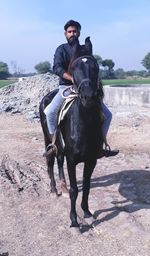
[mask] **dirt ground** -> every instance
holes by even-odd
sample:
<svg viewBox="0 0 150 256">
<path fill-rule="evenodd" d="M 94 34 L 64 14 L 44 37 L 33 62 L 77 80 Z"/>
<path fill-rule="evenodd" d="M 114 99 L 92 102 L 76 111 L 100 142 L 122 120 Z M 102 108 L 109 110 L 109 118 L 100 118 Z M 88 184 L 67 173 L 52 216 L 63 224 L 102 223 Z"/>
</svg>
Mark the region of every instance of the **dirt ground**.
<svg viewBox="0 0 150 256">
<path fill-rule="evenodd" d="M 148 108 L 134 109 L 129 108 L 118 112 L 117 109 L 113 109 L 113 119 L 108 137 L 108 141 L 113 148 L 117 148 L 121 151 L 117 157 L 98 160 L 91 182 L 91 188 L 89 202 L 90 208 L 96 218 L 93 227 L 80 231 L 69 227 L 70 223 L 69 217 L 70 203 L 69 197 L 65 196 L 56 197 L 50 193 L 49 182 L 47 173 L 45 160 L 42 156 L 44 149 L 43 135 L 41 130 L 40 123 L 32 123 L 27 120 L 24 115 L 16 114 L 0 114 L 0 159 L 1 163 L 0 172 L 0 256 L 68 256 L 81 255 L 94 256 L 98 255 L 107 256 L 128 256 L 132 255 L 141 256 L 146 256 L 150 255 L 150 132 L 149 128 L 150 122 L 150 113 Z M 77 202 L 77 210 L 80 220 L 82 216 L 82 212 L 80 208 L 81 194 L 82 170 L 83 164 L 77 166 L 77 173 L 79 190 L 79 194 Z M 56 179 L 59 187 L 57 166 L 55 166 Z M 68 183 L 67 169 L 65 165 L 65 171 Z"/>
</svg>

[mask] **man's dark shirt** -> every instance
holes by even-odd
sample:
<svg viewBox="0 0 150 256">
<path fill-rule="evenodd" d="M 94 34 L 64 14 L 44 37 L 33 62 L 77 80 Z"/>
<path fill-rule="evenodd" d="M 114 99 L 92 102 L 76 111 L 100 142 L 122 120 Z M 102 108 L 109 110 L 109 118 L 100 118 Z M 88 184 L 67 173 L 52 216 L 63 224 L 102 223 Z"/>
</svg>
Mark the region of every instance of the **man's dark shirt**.
<svg viewBox="0 0 150 256">
<path fill-rule="evenodd" d="M 68 67 L 71 60 L 72 54 L 72 47 L 67 43 L 59 46 L 56 50 L 54 57 L 53 72 L 57 75 L 59 76 L 59 85 L 72 85 L 72 82 L 63 78 L 63 74 L 66 72 L 68 72 Z M 85 55 L 86 55 L 85 47 L 84 45 L 80 45 L 80 52 L 82 56 Z"/>
</svg>

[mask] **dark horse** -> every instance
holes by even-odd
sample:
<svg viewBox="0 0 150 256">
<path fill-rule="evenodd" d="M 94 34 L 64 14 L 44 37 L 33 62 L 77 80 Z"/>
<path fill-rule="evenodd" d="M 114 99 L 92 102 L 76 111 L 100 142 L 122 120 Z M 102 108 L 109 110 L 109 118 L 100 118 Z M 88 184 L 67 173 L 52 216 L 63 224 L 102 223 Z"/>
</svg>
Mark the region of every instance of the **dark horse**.
<svg viewBox="0 0 150 256">
<path fill-rule="evenodd" d="M 57 157 L 59 172 L 59 176 L 62 183 L 62 188 L 65 188 L 66 184 L 63 168 L 64 156 L 66 157 L 67 166 L 70 184 L 70 191 L 71 209 L 70 213 L 71 225 L 73 227 L 78 227 L 79 225 L 77 220 L 76 205 L 76 200 L 78 195 L 78 191 L 76 175 L 76 165 L 81 162 L 84 162 L 83 179 L 83 192 L 81 206 L 84 212 L 84 218 L 88 218 L 92 216 L 88 204 L 88 199 L 90 188 L 90 180 L 97 161 L 98 154 L 102 149 L 103 143 L 102 128 L 100 100 L 100 93 L 98 81 L 99 68 L 96 59 L 92 56 L 81 56 L 72 61 L 70 67 L 74 79 L 75 89 L 78 95 L 71 106 L 64 119 L 60 125 L 60 129 L 66 146 L 62 152 L 58 138 L 56 142 L 58 149 Z M 47 94 L 42 100 L 40 106 L 40 117 L 44 135 L 46 148 L 50 144 L 44 109 L 50 103 L 52 99 L 57 92 L 57 89 Z M 57 192 L 53 169 L 54 161 L 54 156 L 47 157 L 48 172 L 51 182 L 51 192 Z"/>
</svg>

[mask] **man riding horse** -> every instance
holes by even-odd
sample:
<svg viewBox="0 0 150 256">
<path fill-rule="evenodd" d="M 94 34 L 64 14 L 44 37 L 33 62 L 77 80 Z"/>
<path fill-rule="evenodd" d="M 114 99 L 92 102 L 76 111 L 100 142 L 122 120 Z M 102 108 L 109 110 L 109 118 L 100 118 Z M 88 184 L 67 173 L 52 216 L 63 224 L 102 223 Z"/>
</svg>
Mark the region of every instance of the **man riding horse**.
<svg viewBox="0 0 150 256">
<path fill-rule="evenodd" d="M 67 88 L 71 88 L 68 90 L 68 94 L 71 93 L 71 89 L 74 83 L 73 77 L 69 71 L 69 66 L 71 62 L 72 56 L 72 47 L 76 39 L 77 41 L 80 35 L 81 26 L 78 22 L 73 20 L 69 20 L 64 27 L 65 32 L 64 33 L 67 40 L 67 43 L 60 45 L 56 50 L 54 57 L 54 61 L 53 70 L 55 74 L 59 76 L 59 88 L 58 92 L 53 99 L 49 105 L 45 108 L 44 112 L 46 116 L 47 123 L 49 134 L 50 141 L 55 142 L 55 139 L 57 131 L 57 125 L 58 113 L 61 107 L 65 100 L 65 97 L 63 97 L 63 93 Z M 112 117 L 111 113 L 102 100 L 100 103 L 101 105 L 104 117 L 103 126 L 103 133 L 105 148 L 100 154 L 97 158 L 104 156 L 107 157 L 118 155 L 119 151 L 117 150 L 111 150 L 109 146 L 106 142 L 106 137 Z M 44 156 L 56 155 L 57 151 L 56 147 L 53 143 L 47 146 Z M 80 56 L 92 54 L 92 51 L 88 52 L 84 45 L 79 45 Z M 89 38 L 84 42 L 90 44 Z"/>
</svg>

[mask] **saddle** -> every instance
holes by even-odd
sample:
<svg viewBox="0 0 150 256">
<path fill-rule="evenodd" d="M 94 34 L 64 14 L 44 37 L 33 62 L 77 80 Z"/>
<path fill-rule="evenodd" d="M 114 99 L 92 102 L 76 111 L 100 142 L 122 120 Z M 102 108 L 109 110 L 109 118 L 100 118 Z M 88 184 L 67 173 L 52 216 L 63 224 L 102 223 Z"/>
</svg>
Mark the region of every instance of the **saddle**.
<svg viewBox="0 0 150 256">
<path fill-rule="evenodd" d="M 63 103 L 58 115 L 58 126 L 60 123 L 64 118 L 69 109 L 74 101 L 78 94 L 71 89 L 69 87 L 70 91 L 70 94 L 67 96 L 65 96 L 65 93 L 67 89 L 68 91 L 68 87 L 64 92 L 63 90 L 63 95 L 62 95 L 65 99 L 64 103 Z"/>
</svg>

